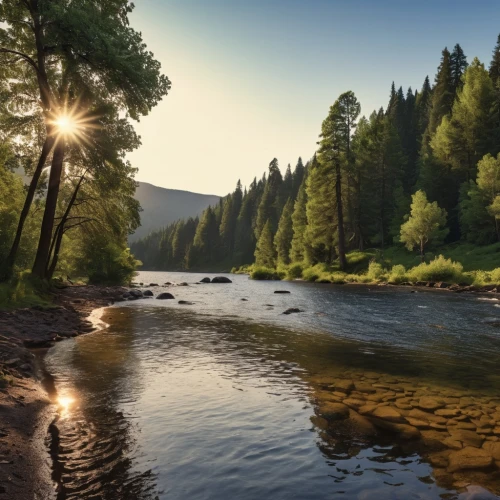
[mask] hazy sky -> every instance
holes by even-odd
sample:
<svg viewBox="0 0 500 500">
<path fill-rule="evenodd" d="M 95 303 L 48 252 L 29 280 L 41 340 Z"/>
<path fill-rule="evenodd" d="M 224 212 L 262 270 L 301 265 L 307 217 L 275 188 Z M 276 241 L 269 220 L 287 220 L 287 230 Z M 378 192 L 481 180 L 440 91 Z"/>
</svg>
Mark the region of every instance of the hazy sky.
<svg viewBox="0 0 500 500">
<path fill-rule="evenodd" d="M 488 65 L 500 30 L 500 2 L 496 0 L 424 0 L 417 1 L 392 0 L 137 0 L 131 19 L 133 27 L 142 32 L 148 47 L 162 63 L 163 71 L 172 80 L 172 90 L 162 103 L 136 126 L 144 145 L 129 158 L 139 168 L 138 179 L 164 187 L 221 195 L 231 191 L 239 178 L 247 186 L 255 176 L 260 177 L 273 157 L 278 157 L 282 173 L 289 162 L 294 166 L 300 155 L 305 161 L 313 155 L 321 124 L 338 95 L 346 90 L 353 90 L 362 104 L 362 113 L 367 115 L 387 103 L 392 80 L 405 88 L 420 88 L 426 74 L 433 80 L 442 49 L 460 43 L 470 62 L 475 55 Z"/>
</svg>

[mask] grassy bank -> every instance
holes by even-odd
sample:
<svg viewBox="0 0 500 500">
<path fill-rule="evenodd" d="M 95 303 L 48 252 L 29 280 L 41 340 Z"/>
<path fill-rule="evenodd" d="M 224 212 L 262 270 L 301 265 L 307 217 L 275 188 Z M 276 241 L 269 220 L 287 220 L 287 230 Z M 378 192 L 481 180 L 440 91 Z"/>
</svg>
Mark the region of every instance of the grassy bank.
<svg viewBox="0 0 500 500">
<path fill-rule="evenodd" d="M 263 268 L 254 265 L 232 270 L 233 272 L 249 274 L 253 279 L 264 280 L 301 279 L 314 282 L 335 283 L 378 283 L 385 282 L 395 284 L 426 281 L 456 283 L 464 283 L 482 286 L 491 284 L 500 285 L 500 243 L 479 247 L 468 244 L 455 244 L 441 247 L 434 253 L 428 252 L 424 263 L 420 263 L 420 257 L 400 247 L 393 247 L 384 251 L 372 249 L 350 252 L 347 256 L 348 266 L 346 272 L 340 271 L 338 263 L 309 265 L 305 263 L 293 263 L 288 266 L 281 266 L 276 269 Z"/>
<path fill-rule="evenodd" d="M 0 310 L 10 310 L 36 306 L 47 307 L 51 307 L 51 296 L 47 286 L 34 279 L 29 272 L 25 272 L 6 282 L 0 284 Z"/>
</svg>

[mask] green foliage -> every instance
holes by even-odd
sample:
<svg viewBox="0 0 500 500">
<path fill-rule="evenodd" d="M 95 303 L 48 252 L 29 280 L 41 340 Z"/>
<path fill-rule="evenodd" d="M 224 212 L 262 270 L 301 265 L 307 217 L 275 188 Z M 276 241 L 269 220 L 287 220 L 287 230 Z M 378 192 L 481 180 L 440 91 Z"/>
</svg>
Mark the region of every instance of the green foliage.
<svg viewBox="0 0 500 500">
<path fill-rule="evenodd" d="M 276 250 L 278 265 L 282 264 L 286 265 L 290 263 L 290 249 L 293 237 L 293 225 L 292 221 L 293 207 L 293 201 L 289 198 L 284 206 L 276 234 L 274 239 L 274 243 Z"/>
<path fill-rule="evenodd" d="M 388 277 L 388 281 L 389 283 L 400 284 L 406 281 L 407 281 L 406 268 L 402 265 L 398 264 L 398 265 L 393 266 Z"/>
<path fill-rule="evenodd" d="M 425 194 L 423 191 L 418 191 L 412 196 L 411 212 L 409 218 L 401 227 L 401 233 L 400 238 L 401 242 L 411 251 L 416 245 L 420 250 L 422 258 L 424 254 L 424 246 L 430 241 L 441 241 L 446 235 L 449 229 L 442 229 L 446 222 L 446 210 L 440 209 L 436 202 L 429 203 Z"/>
<path fill-rule="evenodd" d="M 274 268 L 276 261 L 276 253 L 273 242 L 273 236 L 271 228 L 271 222 L 268 220 L 265 224 L 262 231 L 256 246 L 255 255 L 255 265 L 270 268 Z"/>
<path fill-rule="evenodd" d="M 408 273 L 410 280 L 415 281 L 430 281 L 437 282 L 441 281 L 457 283 L 465 280 L 463 273 L 463 266 L 459 263 L 446 258 L 440 255 L 429 263 L 423 263 L 409 270 Z"/>
<path fill-rule="evenodd" d="M 371 280 L 372 281 L 376 281 L 382 277 L 384 275 L 385 271 L 380 263 L 373 261 L 369 264 L 367 275 L 367 278 Z"/>
<path fill-rule="evenodd" d="M 261 280 L 281 280 L 284 276 L 273 269 L 260 266 L 254 266 L 250 274 L 250 279 Z"/>
<path fill-rule="evenodd" d="M 29 272 L 20 273 L 20 274 L 8 281 L 0 284 L 0 310 L 5 309 L 11 309 L 31 307 L 35 306 L 50 307 L 51 303 L 46 287 L 33 278 Z"/>
<path fill-rule="evenodd" d="M 287 278 L 290 279 L 298 279 L 302 278 L 303 271 L 304 267 L 302 263 L 293 263 L 288 267 L 287 272 Z"/>
</svg>

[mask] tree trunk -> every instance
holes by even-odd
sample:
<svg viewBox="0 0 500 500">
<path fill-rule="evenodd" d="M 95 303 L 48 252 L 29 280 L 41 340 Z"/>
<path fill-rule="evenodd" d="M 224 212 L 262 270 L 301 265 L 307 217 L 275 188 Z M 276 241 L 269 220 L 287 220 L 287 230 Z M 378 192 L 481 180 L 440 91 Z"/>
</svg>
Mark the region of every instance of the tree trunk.
<svg viewBox="0 0 500 500">
<path fill-rule="evenodd" d="M 76 201 L 79 190 L 85 178 L 86 173 L 81 176 L 74 190 L 64 214 L 57 228 L 53 238 L 49 252 L 49 256 L 47 264 L 46 277 L 50 280 L 53 276 L 57 265 L 60 248 L 61 248 L 62 240 L 65 230 L 65 226 L 73 206 Z M 52 260 L 50 263 L 50 258 L 53 252 Z"/>
<path fill-rule="evenodd" d="M 38 247 L 32 271 L 33 275 L 41 279 L 45 279 L 48 260 L 52 237 L 55 216 L 62 173 L 65 150 L 65 141 L 61 135 L 55 148 L 52 162 L 45 207 Z"/>
<path fill-rule="evenodd" d="M 338 244 L 339 266 L 342 271 L 346 270 L 347 264 L 345 252 L 345 236 L 344 229 L 343 212 L 342 201 L 341 170 L 339 160 L 337 160 L 336 171 L 336 187 L 337 207 L 338 229 Z"/>
<path fill-rule="evenodd" d="M 24 227 L 25 222 L 27 218 L 35 195 L 39 180 L 45 164 L 54 144 L 54 138 L 50 135 L 50 131 L 47 131 L 47 136 L 45 140 L 39 160 L 30 183 L 22 211 L 19 220 L 14 240 L 8 255 L 1 267 L 0 276 L 0 281 L 6 280 L 12 277 L 14 267 Z"/>
</svg>

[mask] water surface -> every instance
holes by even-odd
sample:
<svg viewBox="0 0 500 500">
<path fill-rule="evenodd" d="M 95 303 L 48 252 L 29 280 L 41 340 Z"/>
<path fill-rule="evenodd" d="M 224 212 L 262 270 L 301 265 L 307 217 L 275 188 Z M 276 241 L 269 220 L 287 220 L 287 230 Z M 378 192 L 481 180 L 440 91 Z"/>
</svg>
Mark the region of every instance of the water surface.
<svg viewBox="0 0 500 500">
<path fill-rule="evenodd" d="M 110 326 L 101 332 L 59 343 L 47 356 L 48 369 L 56 376 L 58 392 L 67 405 L 58 424 L 60 431 L 59 460 L 63 468 L 61 498 L 144 499 L 331 499 L 390 499 L 479 498 L 456 488 L 435 481 L 433 468 L 414 447 L 387 436 L 370 441 L 324 431 L 318 423 L 313 397 L 316 381 L 340 374 L 375 371 L 482 394 L 499 395 L 500 379 L 497 371 L 500 331 L 493 323 L 500 319 L 498 302 L 440 292 L 413 293 L 409 290 L 293 283 L 253 282 L 242 276 L 232 276 L 233 284 L 193 285 L 203 276 L 172 273 L 141 273 L 137 280 L 145 283 L 188 282 L 190 286 L 169 288 L 176 301 L 149 300 L 125 303 L 107 310 L 104 319 Z M 290 307 L 298 307 L 305 312 L 288 316 L 281 313 Z M 292 294 L 276 295 L 274 290 L 289 290 Z M 192 301 L 194 305 L 179 305 L 178 300 Z M 156 293 L 166 288 L 145 286 Z M 476 482 L 474 486 L 492 486 Z"/>
</svg>

